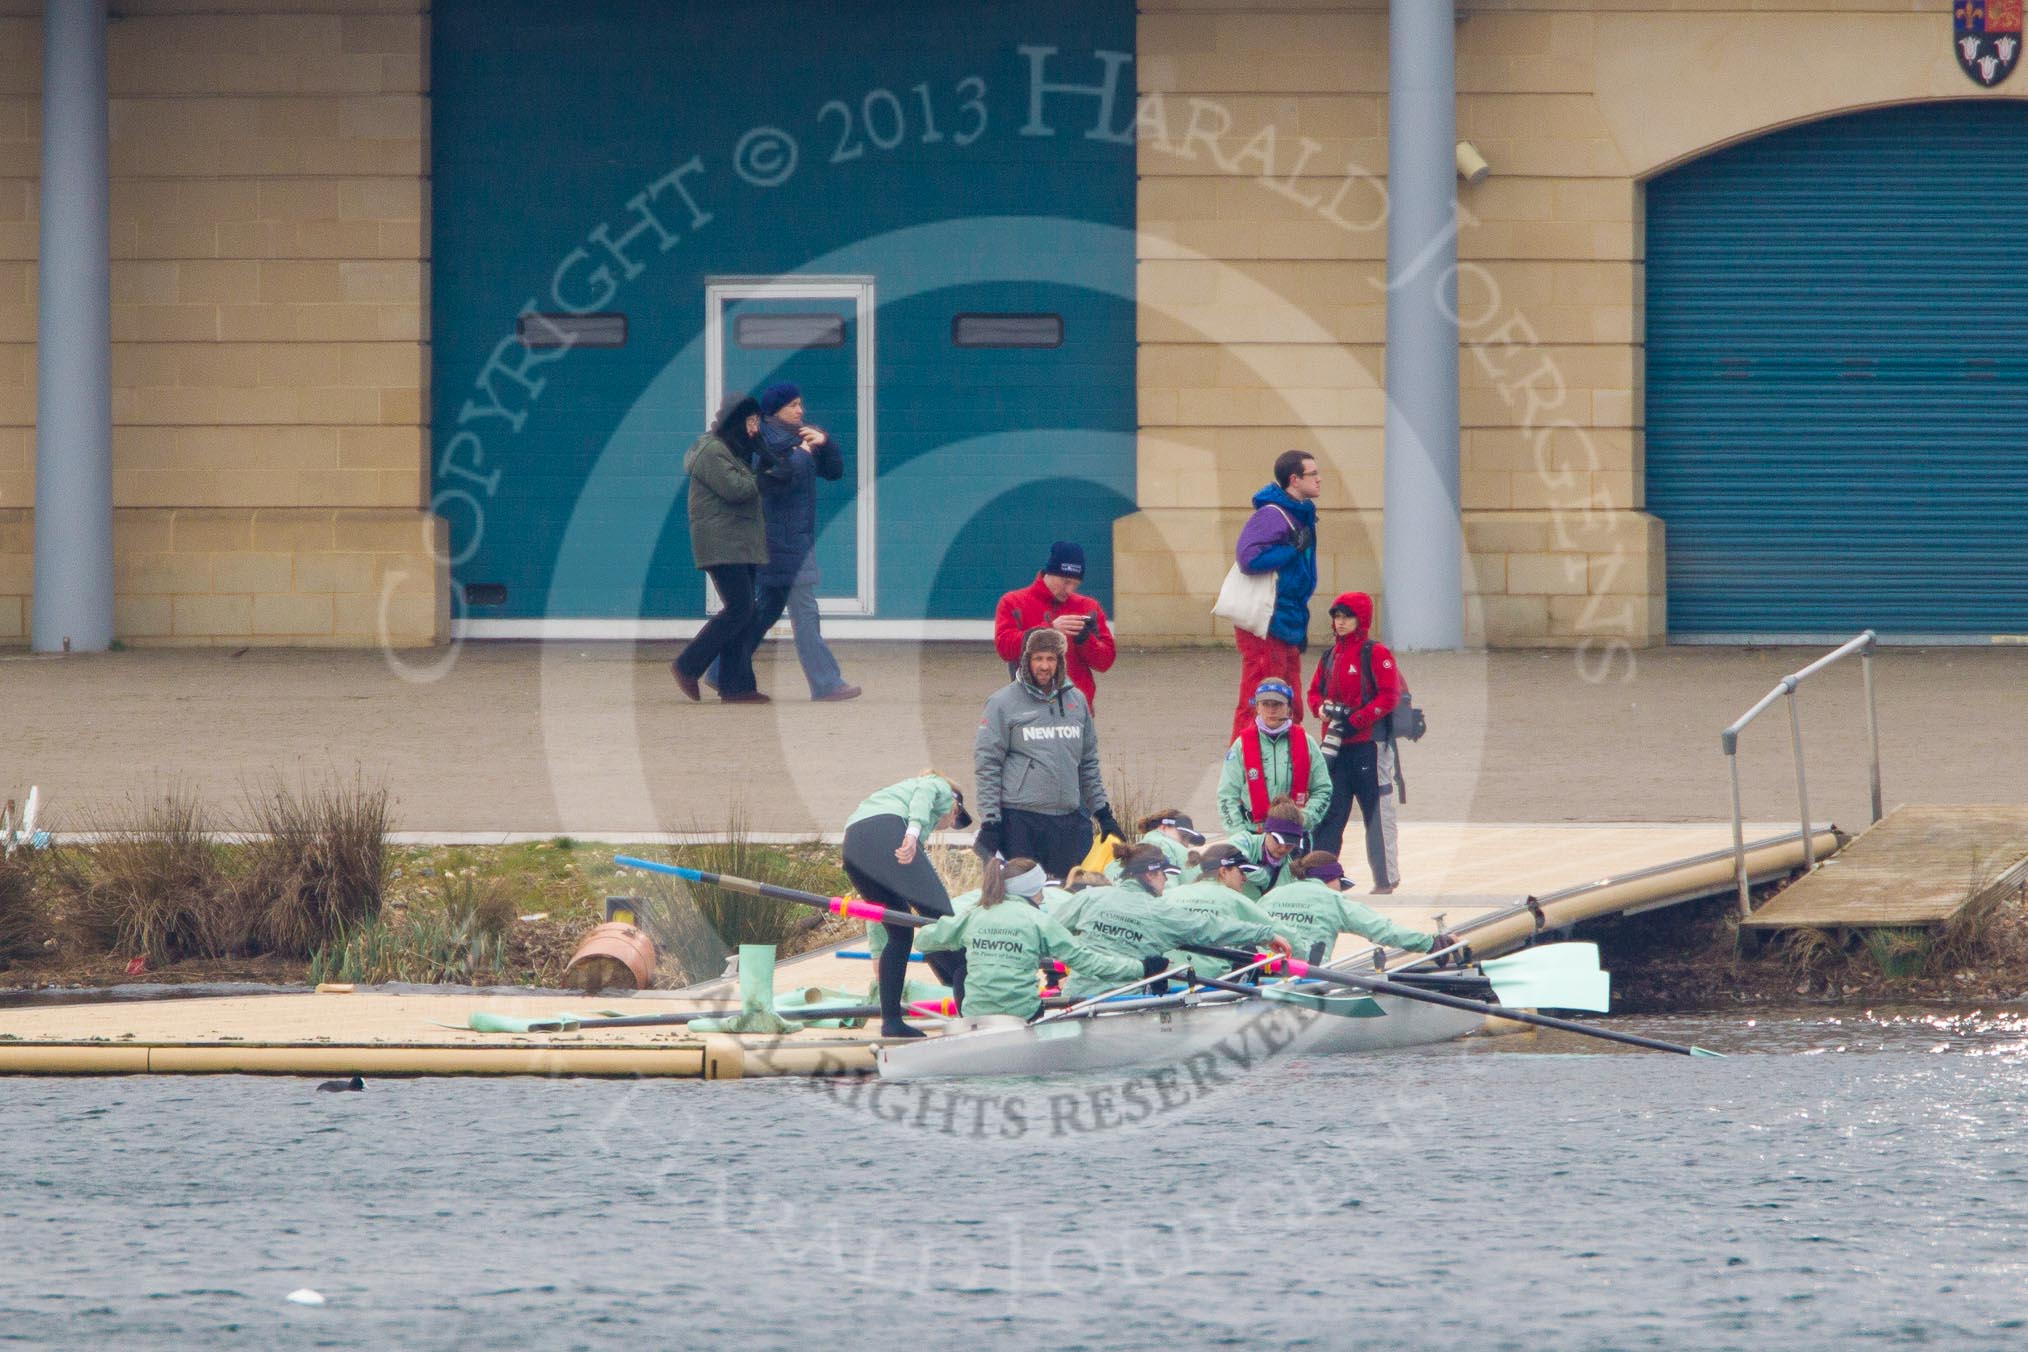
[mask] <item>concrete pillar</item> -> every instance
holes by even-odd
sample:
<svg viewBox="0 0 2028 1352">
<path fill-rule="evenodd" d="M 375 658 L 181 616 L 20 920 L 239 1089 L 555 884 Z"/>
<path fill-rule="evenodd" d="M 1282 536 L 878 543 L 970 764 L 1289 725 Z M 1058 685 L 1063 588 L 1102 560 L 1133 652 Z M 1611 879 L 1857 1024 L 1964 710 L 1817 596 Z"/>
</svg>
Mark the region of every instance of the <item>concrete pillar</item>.
<svg viewBox="0 0 2028 1352">
<path fill-rule="evenodd" d="M 1385 628 L 1394 647 L 1412 650 L 1458 649 L 1464 645 L 1463 542 L 1460 508 L 1459 390 L 1456 255 L 1454 19 L 1452 0 L 1390 0 L 1389 118 L 1384 562 Z"/>
<path fill-rule="evenodd" d="M 35 651 L 104 651 L 113 639 L 114 586 L 111 436 L 107 33 L 106 0 L 45 0 L 44 13 L 43 111 L 38 302 L 35 564 L 31 637 Z"/>
</svg>

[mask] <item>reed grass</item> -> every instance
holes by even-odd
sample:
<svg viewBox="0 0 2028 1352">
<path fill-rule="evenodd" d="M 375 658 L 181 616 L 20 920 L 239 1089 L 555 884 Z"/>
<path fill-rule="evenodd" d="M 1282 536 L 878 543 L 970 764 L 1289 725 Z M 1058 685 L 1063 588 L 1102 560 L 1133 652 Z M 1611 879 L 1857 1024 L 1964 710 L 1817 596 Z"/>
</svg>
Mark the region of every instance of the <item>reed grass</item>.
<svg viewBox="0 0 2028 1352">
<path fill-rule="evenodd" d="M 258 913 L 251 893 L 244 887 L 229 850 L 217 842 L 199 802 L 187 789 L 176 787 L 141 803 L 132 800 L 111 815 L 90 847 L 60 846 L 51 852 L 48 876 L 51 904 L 77 939 L 104 952 L 147 956 L 158 963 L 192 957 L 221 958 L 244 956 L 255 950 Z"/>
<path fill-rule="evenodd" d="M 384 789 L 369 789 L 358 778 L 291 790 L 279 783 L 247 798 L 243 870 L 240 880 L 248 909 L 257 916 L 255 934 L 266 952 L 304 960 L 335 937 L 371 922 L 381 911 L 387 874 L 388 795 Z"/>
<path fill-rule="evenodd" d="M 797 905 L 658 875 L 643 875 L 637 883 L 643 900 L 642 923 L 657 944 L 672 979 L 685 984 L 718 976 L 730 954 L 746 943 L 785 946 L 809 931 L 813 912 Z M 831 851 L 814 848 L 798 851 L 755 841 L 743 808 L 733 806 L 718 841 L 644 855 L 713 872 L 826 896 L 840 895 L 847 883 Z"/>
<path fill-rule="evenodd" d="M 492 985 L 501 978 L 503 943 L 501 935 L 485 933 L 474 915 L 455 916 L 422 912 L 402 917 L 378 916 L 355 927 L 349 927 L 312 955 L 309 965 L 309 981 L 378 984 L 393 982 Z"/>
<path fill-rule="evenodd" d="M 0 963 L 27 956 L 39 950 L 46 937 L 48 919 L 38 884 L 34 853 L 26 848 L 0 856 Z"/>
</svg>

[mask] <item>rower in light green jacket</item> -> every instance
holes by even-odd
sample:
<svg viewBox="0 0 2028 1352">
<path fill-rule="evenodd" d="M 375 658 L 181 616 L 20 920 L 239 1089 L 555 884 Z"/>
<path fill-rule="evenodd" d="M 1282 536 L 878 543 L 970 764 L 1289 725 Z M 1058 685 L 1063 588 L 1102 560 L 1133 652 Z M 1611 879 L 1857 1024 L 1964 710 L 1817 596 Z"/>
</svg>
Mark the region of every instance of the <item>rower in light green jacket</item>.
<svg viewBox="0 0 2028 1352">
<path fill-rule="evenodd" d="M 863 894 L 867 891 L 860 878 L 870 872 L 876 880 L 898 881 L 889 875 L 895 864 L 905 869 L 918 869 L 941 903 L 944 889 L 929 861 L 918 857 L 934 831 L 954 825 L 961 829 L 972 824 L 962 793 L 948 776 L 928 769 L 917 776 L 880 788 L 861 801 L 844 824 L 848 838 L 855 835 L 854 826 L 882 817 L 900 821 L 898 846 L 910 856 L 905 865 L 898 850 L 891 865 L 884 838 L 878 851 L 871 851 L 860 861 L 858 874 L 848 849 L 845 870 Z M 868 950 L 877 974 L 887 942 L 887 927 L 878 923 L 867 925 Z M 891 970 L 898 987 L 905 988 L 906 958 Z M 872 899 L 893 907 L 897 902 L 892 895 L 872 895 Z M 956 960 L 942 960 L 948 969 Z"/>
<path fill-rule="evenodd" d="M 1250 899 L 1259 900 L 1266 890 L 1285 883 L 1293 878 L 1290 867 L 1306 840 L 1306 829 L 1303 825 L 1300 811 L 1291 799 L 1277 799 L 1270 807 L 1264 830 L 1258 833 L 1241 833 L 1229 837 L 1226 844 L 1238 849 L 1257 871 L 1248 874 L 1240 890 Z"/>
<path fill-rule="evenodd" d="M 1027 858 L 986 862 L 986 881 L 974 905 L 917 932 L 915 942 L 924 953 L 960 949 L 966 954 L 966 985 L 961 1014 L 969 1018 L 995 1014 L 1032 1019 L 1041 1008 L 1037 974 L 1042 963 L 1052 960 L 1064 963 L 1077 978 L 1096 983 L 1098 990 L 1125 984 L 1143 976 L 1143 962 L 1098 950 L 1078 939 L 1034 905 L 1046 881 L 1041 865 Z"/>
<path fill-rule="evenodd" d="M 1182 883 L 1192 883 L 1201 876 L 1199 867 L 1192 862 L 1191 851 L 1205 844 L 1205 836 L 1194 829 L 1194 823 L 1186 813 L 1172 807 L 1140 820 L 1138 827 L 1143 833 L 1137 843 L 1152 845 L 1161 850 L 1170 863 L 1181 870 L 1177 880 Z M 1106 865 L 1104 872 L 1109 881 L 1117 882 L 1120 876 L 1120 862 L 1116 859 Z"/>
<path fill-rule="evenodd" d="M 1206 849 L 1199 858 L 1204 874 L 1198 881 L 1166 889 L 1162 899 L 1168 904 L 1188 912 L 1218 920 L 1270 925 L 1293 945 L 1295 937 L 1245 894 L 1244 887 L 1250 878 L 1265 881 L 1267 870 L 1249 861 L 1238 847 L 1228 843 Z M 1198 975 L 1219 978 L 1238 964 L 1230 960 L 1175 950 L 1167 955 L 1172 964 L 1189 964 Z"/>
<path fill-rule="evenodd" d="M 1162 898 L 1173 868 L 1159 849 L 1151 845 L 1119 846 L 1122 881 L 1111 887 L 1088 889 L 1073 896 L 1057 917 L 1092 949 L 1139 961 L 1143 975 L 1152 976 L 1173 965 L 1164 954 L 1184 944 L 1219 946 L 1264 946 L 1287 955 L 1292 949 L 1270 923 L 1218 919 L 1170 906 Z M 1064 994 L 1079 1000 L 1103 993 L 1108 986 L 1073 970 Z"/>
<path fill-rule="evenodd" d="M 1293 880 L 1273 887 L 1261 900 L 1261 906 L 1293 944 L 1298 959 L 1315 962 L 1316 945 L 1322 944 L 1322 960 L 1327 962 L 1339 933 L 1352 933 L 1377 945 L 1426 953 L 1455 942 L 1447 935 L 1429 933 L 1396 923 L 1342 891 L 1347 884 L 1344 871 L 1335 853 L 1311 852 L 1292 862 Z"/>
</svg>

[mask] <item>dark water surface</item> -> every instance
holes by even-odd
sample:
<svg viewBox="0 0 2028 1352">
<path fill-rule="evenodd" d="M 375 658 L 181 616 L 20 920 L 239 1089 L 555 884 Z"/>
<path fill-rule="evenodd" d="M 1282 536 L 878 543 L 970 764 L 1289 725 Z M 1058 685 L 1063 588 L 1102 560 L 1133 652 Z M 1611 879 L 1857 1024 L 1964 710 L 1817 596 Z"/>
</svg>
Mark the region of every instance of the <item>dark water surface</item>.
<svg viewBox="0 0 2028 1352">
<path fill-rule="evenodd" d="M 1024 1081 L 870 1093 L 802 1082 L 377 1081 L 361 1094 L 316 1094 L 307 1080 L 242 1078 L 0 1079 L 0 1343 L 77 1347 L 621 1347 L 1149 1349 L 1206 1345 L 1424 1348 L 2028 1347 L 2028 1023 L 2018 1014 L 1743 1018 L 1615 1020 L 1615 1026 L 1735 1052 L 1726 1061 L 1593 1051 L 1594 1043 L 1521 1037 L 1400 1054 L 1277 1062 L 1199 1092 L 1178 1111 L 1102 1129 L 1048 1100 L 1105 1098 L 1107 1084 Z M 1009 1101 L 1025 1102 L 1030 1130 L 1005 1140 Z M 300 1286 L 323 1293 L 322 1309 L 284 1302 Z"/>
</svg>

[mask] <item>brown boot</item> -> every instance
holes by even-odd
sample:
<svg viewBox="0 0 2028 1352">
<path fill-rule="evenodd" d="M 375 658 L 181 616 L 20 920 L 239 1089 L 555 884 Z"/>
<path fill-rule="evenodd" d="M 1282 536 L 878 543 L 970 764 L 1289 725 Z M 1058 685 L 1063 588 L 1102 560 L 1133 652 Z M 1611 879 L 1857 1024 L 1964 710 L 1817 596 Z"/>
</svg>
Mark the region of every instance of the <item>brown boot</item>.
<svg viewBox="0 0 2028 1352">
<path fill-rule="evenodd" d="M 772 702 L 770 697 L 766 694 L 756 690 L 735 694 L 721 695 L 720 702 L 726 704 L 767 704 Z"/>
<path fill-rule="evenodd" d="M 698 701 L 702 698 L 698 680 L 682 671 L 678 662 L 671 661 L 670 670 L 680 690 L 692 701 Z"/>
<path fill-rule="evenodd" d="M 817 702 L 834 702 L 850 700 L 859 697 L 863 692 L 861 687 L 854 685 L 845 685 L 815 697 Z"/>
</svg>

